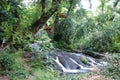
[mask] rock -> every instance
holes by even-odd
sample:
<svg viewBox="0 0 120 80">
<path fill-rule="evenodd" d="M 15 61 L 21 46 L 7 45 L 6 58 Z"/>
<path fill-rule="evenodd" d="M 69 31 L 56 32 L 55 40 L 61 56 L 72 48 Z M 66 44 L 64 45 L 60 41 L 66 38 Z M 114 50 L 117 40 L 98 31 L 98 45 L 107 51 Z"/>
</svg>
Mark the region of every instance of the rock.
<svg viewBox="0 0 120 80">
<path fill-rule="evenodd" d="M 59 56 L 59 60 L 63 65 L 65 68 L 70 69 L 76 69 L 80 68 L 80 67 L 71 61 L 70 57 L 66 56 Z"/>
<path fill-rule="evenodd" d="M 22 58 L 24 58 L 24 60 L 28 62 L 33 62 L 31 61 L 37 60 L 36 57 L 38 54 L 34 52 L 23 52 L 22 54 Z"/>
<path fill-rule="evenodd" d="M 94 58 L 100 59 L 106 56 L 97 52 L 86 50 L 72 50 L 78 53 L 82 53 L 86 55 L 90 56 Z"/>
<path fill-rule="evenodd" d="M 37 56 L 37 53 L 33 52 L 23 52 L 22 55 L 23 58 L 31 58 Z"/>
<path fill-rule="evenodd" d="M 48 54 L 49 57 L 47 59 L 51 58 L 52 57 L 54 62 L 53 63 L 56 69 L 61 71 L 66 74 L 67 72 L 67 74 L 72 73 L 79 73 L 84 72 L 97 71 L 98 69 L 102 69 L 103 66 L 103 68 L 108 65 L 104 65 L 103 61 L 104 62 L 106 62 L 100 59 L 95 59 L 94 57 L 86 56 L 85 54 L 79 53 L 74 53 L 66 52 L 60 51 L 62 52 L 56 52 L 55 54 L 51 53 L 53 54 Z M 85 60 L 88 60 L 88 64 L 83 63 L 82 59 L 84 59 L 85 57 Z"/>
</svg>

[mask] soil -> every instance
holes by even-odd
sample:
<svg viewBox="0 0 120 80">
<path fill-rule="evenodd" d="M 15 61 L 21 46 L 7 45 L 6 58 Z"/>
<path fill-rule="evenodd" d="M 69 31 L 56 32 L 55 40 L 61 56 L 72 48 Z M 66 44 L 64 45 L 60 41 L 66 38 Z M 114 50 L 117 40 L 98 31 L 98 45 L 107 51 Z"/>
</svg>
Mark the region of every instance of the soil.
<svg viewBox="0 0 120 80">
<path fill-rule="evenodd" d="M 0 80 L 9 80 L 8 76 L 4 76 L 0 75 Z"/>
<path fill-rule="evenodd" d="M 81 80 L 113 80 L 115 79 L 105 78 L 106 77 L 100 74 L 94 74 L 92 75 L 88 75 L 82 78 L 84 79 Z"/>
</svg>

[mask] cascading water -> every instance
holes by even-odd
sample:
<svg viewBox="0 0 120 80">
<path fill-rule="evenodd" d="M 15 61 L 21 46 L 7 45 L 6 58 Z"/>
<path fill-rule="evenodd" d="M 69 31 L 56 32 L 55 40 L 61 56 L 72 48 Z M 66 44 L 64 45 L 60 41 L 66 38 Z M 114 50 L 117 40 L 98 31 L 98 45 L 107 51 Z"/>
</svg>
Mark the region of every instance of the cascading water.
<svg viewBox="0 0 120 80">
<path fill-rule="evenodd" d="M 94 68 L 98 68 L 99 69 L 104 68 L 108 66 L 108 63 L 102 60 L 101 58 L 104 57 L 104 56 L 96 52 L 79 51 L 74 51 L 77 53 L 66 52 L 62 51 L 58 51 L 54 50 L 57 52 L 47 54 L 46 56 L 47 60 L 52 59 L 53 62 L 51 63 L 50 64 L 53 65 L 54 68 L 61 71 L 62 72 L 66 74 L 72 73 L 76 73 L 89 72 L 94 70 Z M 38 43 L 34 43 L 29 46 L 34 50 L 38 52 L 41 52 L 42 50 L 42 48 L 38 45 L 40 44 L 44 42 L 44 41 L 41 42 L 40 40 Z M 52 51 L 51 49 L 50 53 Z M 50 66 L 49 64 L 47 65 Z"/>
<path fill-rule="evenodd" d="M 54 54 L 49 54 L 48 60 L 50 58 L 54 59 L 53 60 L 54 68 L 56 68 L 58 70 L 62 71 L 62 72 L 67 74 L 72 73 L 77 73 L 88 72 L 93 71 L 95 67 L 99 69 L 103 68 L 108 65 L 107 62 L 103 61 L 104 60 L 94 58 L 83 54 L 81 53 L 76 53 L 62 52 L 58 52 Z M 86 60 L 86 64 L 85 62 Z"/>
</svg>

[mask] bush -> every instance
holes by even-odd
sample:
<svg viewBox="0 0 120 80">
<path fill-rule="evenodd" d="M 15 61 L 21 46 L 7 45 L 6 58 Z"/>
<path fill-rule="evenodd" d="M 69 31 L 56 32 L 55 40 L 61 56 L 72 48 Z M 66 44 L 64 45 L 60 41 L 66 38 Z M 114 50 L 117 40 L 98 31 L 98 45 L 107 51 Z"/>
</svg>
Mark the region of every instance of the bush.
<svg viewBox="0 0 120 80">
<path fill-rule="evenodd" d="M 120 80 L 120 54 L 116 54 L 112 55 L 109 55 L 111 56 L 107 58 L 107 62 L 108 60 L 109 65 L 108 69 L 107 69 L 103 71 L 102 70 L 102 74 L 103 74 L 108 77 L 110 77 L 117 80 Z"/>
<path fill-rule="evenodd" d="M 1 51 L 0 52 L 0 67 L 2 70 L 0 73 L 0 74 L 9 76 L 10 80 L 21 80 L 19 79 L 23 80 L 27 78 L 29 74 L 29 73 L 26 69 L 25 71 L 23 64 L 25 63 L 20 63 L 19 58 L 21 57 L 19 52 L 19 54 L 17 53 L 10 53 L 8 50 L 7 52 L 5 48 L 3 52 L 3 50 Z"/>
<path fill-rule="evenodd" d="M 120 54 L 120 42 L 118 43 L 114 43 L 113 46 L 113 51 L 115 52 L 119 52 Z"/>
<path fill-rule="evenodd" d="M 54 32 L 54 40 L 57 41 L 61 41 L 66 43 L 69 44 L 73 43 L 76 31 L 76 26 L 74 22 L 71 17 L 69 17 L 60 22 L 60 24 L 55 27 Z"/>
<path fill-rule="evenodd" d="M 10 80 L 26 80 L 27 79 L 29 75 L 28 71 L 24 70 L 20 70 L 22 69 L 15 71 L 9 74 L 10 76 Z"/>
<path fill-rule="evenodd" d="M 44 70 L 38 69 L 37 69 L 34 74 L 36 75 L 34 76 L 33 80 L 59 80 L 59 76 L 60 77 L 58 72 L 54 71 L 54 72 L 49 69 Z"/>
<path fill-rule="evenodd" d="M 0 58 L 0 67 L 4 70 L 11 70 L 13 65 L 14 63 L 15 65 L 15 59 L 9 54 L 5 52 L 3 53 L 1 53 Z"/>
<path fill-rule="evenodd" d="M 78 48 L 84 49 L 97 51 L 102 52 L 107 52 L 105 51 L 114 52 L 120 52 L 120 36 L 119 38 L 120 32 L 120 26 L 119 22 L 120 22 L 119 18 L 117 18 L 113 21 L 115 22 L 103 21 L 105 22 L 97 22 L 100 20 L 96 21 L 98 20 L 94 21 L 94 20 L 89 21 L 89 18 L 87 22 L 88 23 L 82 23 L 81 26 L 79 26 L 77 34 L 76 38 L 77 36 L 79 37 L 78 42 L 79 40 L 78 44 Z"/>
</svg>

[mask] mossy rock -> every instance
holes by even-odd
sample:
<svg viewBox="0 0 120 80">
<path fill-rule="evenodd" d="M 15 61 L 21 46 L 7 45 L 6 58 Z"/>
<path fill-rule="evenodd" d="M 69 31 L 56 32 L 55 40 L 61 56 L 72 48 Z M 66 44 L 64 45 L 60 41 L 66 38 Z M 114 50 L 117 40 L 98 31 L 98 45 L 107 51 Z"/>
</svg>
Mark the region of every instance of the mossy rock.
<svg viewBox="0 0 120 80">
<path fill-rule="evenodd" d="M 88 64 L 89 62 L 87 58 L 80 58 L 80 59 L 84 64 Z"/>
</svg>

